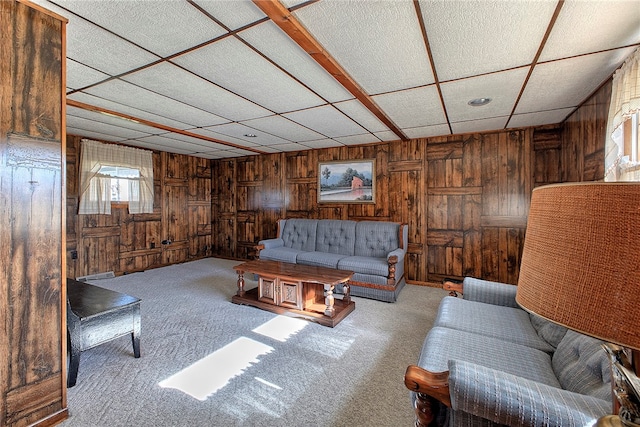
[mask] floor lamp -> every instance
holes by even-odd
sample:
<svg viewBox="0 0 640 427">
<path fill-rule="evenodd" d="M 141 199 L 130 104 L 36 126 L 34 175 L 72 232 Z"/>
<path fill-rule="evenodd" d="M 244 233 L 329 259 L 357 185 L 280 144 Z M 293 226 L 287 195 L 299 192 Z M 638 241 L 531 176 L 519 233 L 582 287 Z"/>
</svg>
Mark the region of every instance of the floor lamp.
<svg viewBox="0 0 640 427">
<path fill-rule="evenodd" d="M 591 182 L 550 185 L 533 189 L 518 284 L 516 300 L 526 310 L 581 333 L 603 340 L 605 349 L 611 360 L 614 403 L 611 415 L 598 420 L 598 426 L 640 426 L 639 382 L 640 348 L 640 183 L 617 183 Z"/>
</svg>

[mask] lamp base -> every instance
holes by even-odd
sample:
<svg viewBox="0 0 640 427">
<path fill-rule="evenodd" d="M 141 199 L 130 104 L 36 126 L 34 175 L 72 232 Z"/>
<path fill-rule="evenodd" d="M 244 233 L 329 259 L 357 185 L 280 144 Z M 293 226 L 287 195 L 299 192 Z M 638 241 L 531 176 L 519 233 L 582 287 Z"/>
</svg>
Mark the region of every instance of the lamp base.
<svg viewBox="0 0 640 427">
<path fill-rule="evenodd" d="M 624 422 L 618 415 L 608 415 L 598 419 L 597 423 L 594 425 L 597 427 L 640 427 L 640 425 L 633 423 Z"/>
</svg>

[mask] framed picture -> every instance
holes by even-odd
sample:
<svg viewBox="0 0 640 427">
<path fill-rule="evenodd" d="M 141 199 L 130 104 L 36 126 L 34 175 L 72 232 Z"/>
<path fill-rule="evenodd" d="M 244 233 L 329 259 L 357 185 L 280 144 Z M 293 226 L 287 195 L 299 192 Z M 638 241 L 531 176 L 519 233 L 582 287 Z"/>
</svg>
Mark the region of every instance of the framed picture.
<svg viewBox="0 0 640 427">
<path fill-rule="evenodd" d="M 318 203 L 375 203 L 375 159 L 369 159 L 367 160 L 319 162 L 318 173 Z"/>
</svg>

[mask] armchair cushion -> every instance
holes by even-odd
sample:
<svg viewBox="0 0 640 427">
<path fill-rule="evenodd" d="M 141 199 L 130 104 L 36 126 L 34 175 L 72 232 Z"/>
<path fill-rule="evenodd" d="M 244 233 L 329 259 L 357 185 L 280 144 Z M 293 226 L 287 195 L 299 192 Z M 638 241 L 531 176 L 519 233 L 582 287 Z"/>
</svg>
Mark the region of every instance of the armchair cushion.
<svg viewBox="0 0 640 427">
<path fill-rule="evenodd" d="M 510 373 L 464 361 L 452 360 L 449 364 L 449 377 L 452 412 L 450 425 L 481 425 L 461 423 L 466 417 L 463 413 L 509 426 L 591 426 L 597 418 L 610 411 L 610 401 L 600 399 L 592 396 L 584 395 L 545 384 Z"/>
<path fill-rule="evenodd" d="M 476 364 L 527 378 L 554 387 L 561 387 L 551 366 L 551 356 L 543 351 L 491 337 L 483 336 L 469 332 L 440 327 L 432 327 L 426 338 L 417 365 L 433 372 L 443 372 L 449 370 L 449 360 L 459 360 L 472 362 Z"/>
<path fill-rule="evenodd" d="M 555 348 L 540 337 L 530 321 L 528 313 L 520 309 L 506 306 L 481 303 L 448 296 L 444 298 L 440 304 L 436 318 L 435 325 L 465 331 L 496 338 L 534 348 L 551 354 Z"/>
</svg>

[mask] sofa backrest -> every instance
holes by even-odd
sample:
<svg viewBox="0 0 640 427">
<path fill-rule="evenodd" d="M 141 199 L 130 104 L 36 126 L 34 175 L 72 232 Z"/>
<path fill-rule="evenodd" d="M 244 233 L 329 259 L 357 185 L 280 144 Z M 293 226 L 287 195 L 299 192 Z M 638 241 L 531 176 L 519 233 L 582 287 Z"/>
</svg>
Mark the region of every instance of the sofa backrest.
<svg viewBox="0 0 640 427">
<path fill-rule="evenodd" d="M 315 250 L 321 252 L 339 254 L 353 257 L 354 253 L 356 221 L 346 220 L 318 220 L 316 239 L 316 245 Z"/>
<path fill-rule="evenodd" d="M 355 248 L 354 256 L 385 257 L 390 252 L 400 247 L 399 237 L 400 223 L 373 221 L 359 221 L 356 225 Z"/>
<path fill-rule="evenodd" d="M 300 219 L 294 218 L 292 219 L 287 219 L 285 223 L 280 237 L 284 242 L 285 247 L 306 251 L 315 251 L 316 240 L 317 220 L 313 219 Z"/>
<path fill-rule="evenodd" d="M 611 400 L 611 377 L 609 360 L 600 340 L 581 334 L 572 330 L 567 330 L 552 357 L 552 363 L 553 369 L 563 389 L 605 400 Z"/>
</svg>

